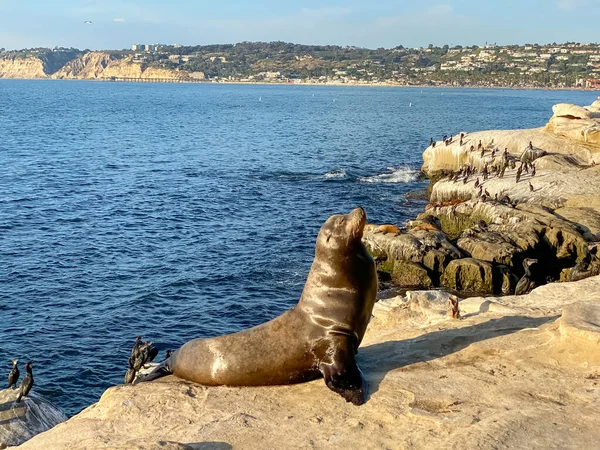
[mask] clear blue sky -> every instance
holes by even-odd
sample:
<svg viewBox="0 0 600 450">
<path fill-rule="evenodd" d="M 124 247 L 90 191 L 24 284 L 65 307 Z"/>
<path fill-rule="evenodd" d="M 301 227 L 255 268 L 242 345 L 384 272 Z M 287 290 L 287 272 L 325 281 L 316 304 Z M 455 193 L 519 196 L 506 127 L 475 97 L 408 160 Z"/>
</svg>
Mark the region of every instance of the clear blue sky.
<svg viewBox="0 0 600 450">
<path fill-rule="evenodd" d="M 511 44 L 565 42 L 600 42 L 600 0 L 440 0 L 436 1 L 378 0 L 365 1 L 351 0 L 263 0 L 214 0 L 210 1 L 194 0 L 62 0 L 0 0 L 0 47 L 17 48 L 40 46 L 59 46 L 98 49 L 127 49 L 132 43 L 157 43 L 201 44 L 283 40 L 296 43 L 353 45 L 372 48 L 402 45 L 409 47 L 450 44 L 471 45 L 488 43 Z M 85 25 L 84 20 L 92 20 L 92 24 Z"/>
</svg>

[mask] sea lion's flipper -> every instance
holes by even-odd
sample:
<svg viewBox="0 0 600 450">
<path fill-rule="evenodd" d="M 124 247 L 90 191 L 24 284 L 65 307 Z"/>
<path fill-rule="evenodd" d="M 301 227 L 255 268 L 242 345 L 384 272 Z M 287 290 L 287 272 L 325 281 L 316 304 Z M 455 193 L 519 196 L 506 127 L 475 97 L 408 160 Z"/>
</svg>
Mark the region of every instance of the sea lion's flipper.
<svg viewBox="0 0 600 450">
<path fill-rule="evenodd" d="M 357 365 L 352 337 L 346 336 L 340 336 L 338 337 L 333 337 L 326 355 L 320 363 L 319 368 L 325 380 L 326 385 L 333 391 L 339 394 L 348 402 L 350 402 L 358 406 L 366 402 L 367 396 L 367 384 L 362 373 Z"/>
<path fill-rule="evenodd" d="M 162 362 L 151 372 L 147 374 L 141 375 L 134 381 L 134 385 L 140 382 L 146 382 L 155 380 L 172 374 L 173 373 L 170 364 L 170 357 Z"/>
</svg>

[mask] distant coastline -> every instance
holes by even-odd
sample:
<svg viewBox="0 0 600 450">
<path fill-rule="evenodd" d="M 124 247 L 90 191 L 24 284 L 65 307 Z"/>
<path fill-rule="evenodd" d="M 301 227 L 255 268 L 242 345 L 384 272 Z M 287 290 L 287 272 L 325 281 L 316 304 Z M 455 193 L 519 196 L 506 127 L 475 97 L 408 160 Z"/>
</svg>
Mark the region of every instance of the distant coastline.
<svg viewBox="0 0 600 450">
<path fill-rule="evenodd" d="M 517 86 L 509 85 L 505 86 L 469 85 L 438 84 L 432 85 L 427 84 L 407 85 L 401 84 L 380 82 L 376 83 L 343 83 L 329 82 L 325 83 L 307 82 L 296 82 L 274 81 L 269 82 L 261 81 L 242 81 L 238 80 L 224 81 L 172 79 L 168 78 L 162 79 L 149 79 L 145 78 L 129 79 L 110 79 L 96 78 L 92 79 L 86 78 L 74 78 L 62 79 L 52 78 L 18 77 L 4 78 L 0 77 L 0 80 L 24 80 L 67 81 L 90 81 L 108 83 L 118 83 L 189 84 L 218 85 L 251 85 L 274 86 L 286 86 L 295 87 L 302 86 L 325 87 L 373 87 L 396 88 L 429 89 L 477 89 L 512 90 L 537 90 L 560 91 L 577 91 L 598 92 L 600 95 L 600 88 L 572 87 L 534 86 Z"/>
<path fill-rule="evenodd" d="M 130 50 L 83 51 L 75 48 L 41 48 L 5 51 L 0 48 L 0 78 L 37 79 L 83 79 L 87 80 L 190 83 L 205 82 L 232 84 L 293 84 L 337 86 L 364 86 L 526 89 L 600 89 L 600 44 L 585 44 L 575 43 L 536 45 L 450 47 L 406 48 L 400 46 L 389 49 L 368 49 L 352 47 L 303 45 L 280 42 L 243 42 L 236 44 L 194 46 L 134 44 Z"/>
</svg>

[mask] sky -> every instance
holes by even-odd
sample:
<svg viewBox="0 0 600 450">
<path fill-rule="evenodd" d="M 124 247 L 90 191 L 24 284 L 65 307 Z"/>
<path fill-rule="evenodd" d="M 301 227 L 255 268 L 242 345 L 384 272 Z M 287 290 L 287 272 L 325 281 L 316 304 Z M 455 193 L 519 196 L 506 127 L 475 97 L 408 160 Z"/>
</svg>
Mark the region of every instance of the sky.
<svg viewBox="0 0 600 450">
<path fill-rule="evenodd" d="M 151 43 L 195 45 L 249 41 L 283 41 L 296 43 L 350 45 L 369 48 L 405 46 L 414 47 L 453 45 L 483 45 L 487 43 L 507 44 L 579 42 L 600 42 L 600 0 L 396 0 L 323 0 L 319 1 L 257 0 L 161 0 L 62 0 L 0 0 L 0 48 L 13 49 L 36 47 L 74 47 L 82 49 L 124 49 L 135 43 Z"/>
</svg>

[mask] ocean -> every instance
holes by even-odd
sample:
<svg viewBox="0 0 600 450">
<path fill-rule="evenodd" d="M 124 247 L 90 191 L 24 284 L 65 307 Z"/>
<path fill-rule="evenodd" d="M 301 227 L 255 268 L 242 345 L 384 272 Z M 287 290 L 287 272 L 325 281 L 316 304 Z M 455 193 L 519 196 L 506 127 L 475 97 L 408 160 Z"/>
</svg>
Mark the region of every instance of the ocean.
<svg viewBox="0 0 600 450">
<path fill-rule="evenodd" d="M 35 389 L 71 416 L 97 400 L 106 388 L 122 382 L 135 336 L 142 335 L 162 351 L 176 348 L 191 338 L 234 332 L 272 319 L 297 302 L 313 257 L 315 237 L 322 223 L 333 213 L 344 213 L 359 205 L 366 209 L 370 222 L 403 224 L 423 210 L 425 202 L 405 195 L 428 186 L 419 174 L 422 153 L 432 137 L 486 129 L 542 127 L 550 117 L 552 104 L 563 102 L 588 105 L 598 97 L 596 92 L 192 84 L 105 83 L 101 82 L 0 80 L 0 366 L 8 376 L 13 358 L 19 358 L 22 374 L 26 360 L 34 363 Z"/>
</svg>

